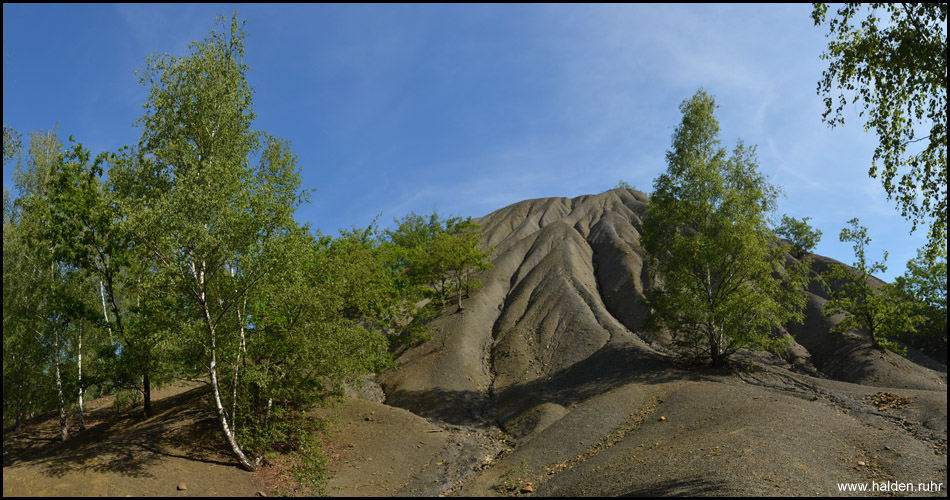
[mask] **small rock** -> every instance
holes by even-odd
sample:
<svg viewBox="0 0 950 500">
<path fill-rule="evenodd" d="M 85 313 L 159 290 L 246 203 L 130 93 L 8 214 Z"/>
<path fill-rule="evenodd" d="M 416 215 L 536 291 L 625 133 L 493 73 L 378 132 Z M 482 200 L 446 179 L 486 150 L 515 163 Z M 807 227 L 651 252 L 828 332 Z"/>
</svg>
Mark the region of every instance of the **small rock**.
<svg viewBox="0 0 950 500">
<path fill-rule="evenodd" d="M 857 464 L 858 466 L 862 467 L 866 466 L 866 463 L 863 461 L 858 461 Z"/>
<path fill-rule="evenodd" d="M 533 487 L 530 483 L 520 489 L 521 494 L 522 493 L 533 493 L 534 491 Z"/>
<path fill-rule="evenodd" d="M 258 491 L 257 490 L 256 495 L 262 497 L 266 497 L 267 495 L 262 491 Z"/>
<path fill-rule="evenodd" d="M 661 416 L 660 418 L 659 416 L 659 421 L 663 421 L 667 420 L 665 418 L 665 416 Z"/>
<path fill-rule="evenodd" d="M 186 484 L 184 482 L 180 482 L 177 487 L 177 490 L 182 491 L 187 490 Z"/>
</svg>

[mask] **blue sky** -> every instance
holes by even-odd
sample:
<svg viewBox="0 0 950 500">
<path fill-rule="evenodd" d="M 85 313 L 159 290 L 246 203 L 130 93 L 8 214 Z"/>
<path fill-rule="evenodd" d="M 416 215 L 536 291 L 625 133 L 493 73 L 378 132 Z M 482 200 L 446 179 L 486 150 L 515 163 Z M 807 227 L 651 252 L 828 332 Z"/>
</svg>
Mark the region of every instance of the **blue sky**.
<svg viewBox="0 0 950 500">
<path fill-rule="evenodd" d="M 216 28 L 214 15 L 236 11 L 248 21 L 245 58 L 255 96 L 256 128 L 290 140 L 298 157 L 304 188 L 315 188 L 311 205 L 300 208 L 297 217 L 329 234 L 351 226 L 366 227 L 378 213 L 383 227 L 412 211 L 478 217 L 523 199 L 598 193 L 616 186 L 620 178 L 648 193 L 655 177 L 666 169 L 664 156 L 681 116 L 678 105 L 701 87 L 717 98 L 722 144 L 731 150 L 738 138 L 758 148 L 760 169 L 786 192 L 778 211 L 799 218 L 806 216 L 824 234 L 816 252 L 851 264 L 852 246 L 838 242 L 838 233 L 851 217 L 859 217 L 872 239 L 867 258 L 874 261 L 889 251 L 887 280 L 899 275 L 926 239 L 923 229 L 913 233 L 877 180 L 867 176 L 877 136 L 865 132 L 855 107 L 847 111 L 846 126 L 830 129 L 821 121 L 822 101 L 815 88 L 826 63 L 820 60 L 827 28 L 813 26 L 809 4 L 775 5 L 185 5 L 21 5 L 3 4 L 3 124 L 24 132 L 56 126 L 96 153 L 136 144 L 141 132 L 132 122 L 141 115 L 147 92 L 134 73 L 151 53 L 187 54 L 189 44 Z M 4 188 L 12 189 L 11 166 L 4 165 Z"/>
</svg>

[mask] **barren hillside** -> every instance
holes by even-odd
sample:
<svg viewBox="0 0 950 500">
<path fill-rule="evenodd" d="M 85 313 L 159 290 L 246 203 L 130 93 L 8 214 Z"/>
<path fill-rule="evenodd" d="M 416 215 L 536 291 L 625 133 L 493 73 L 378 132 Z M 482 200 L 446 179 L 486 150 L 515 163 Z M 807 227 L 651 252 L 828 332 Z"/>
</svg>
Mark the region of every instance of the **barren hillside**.
<svg viewBox="0 0 950 500">
<path fill-rule="evenodd" d="M 377 377 L 389 404 L 433 421 L 475 429 L 504 438 L 503 453 L 491 458 L 489 467 L 474 463 L 450 489 L 461 494 L 505 493 L 505 480 L 521 474 L 518 490 L 529 481 L 536 495 L 695 494 L 837 494 L 836 483 L 882 481 L 946 483 L 946 367 L 914 351 L 908 358 L 870 348 L 869 340 L 857 334 L 833 335 L 828 332 L 834 320 L 820 314 L 824 298 L 817 286 L 809 294 L 806 321 L 786 332 L 794 338 L 787 357 L 741 352 L 738 360 L 754 361 L 753 369 L 736 373 L 679 369 L 659 339 L 649 343 L 640 335 L 645 313 L 642 292 L 651 285 L 642 272 L 643 253 L 638 243 L 647 196 L 634 190 L 617 189 L 591 196 L 526 200 L 480 218 L 486 244 L 495 246 L 494 268 L 483 275 L 483 288 L 473 292 L 460 311 L 453 308 L 433 326 L 433 340 L 405 351 L 397 359 L 398 367 Z M 832 260 L 814 255 L 819 271 Z M 877 403 L 902 399 L 910 402 L 893 406 Z"/>
</svg>

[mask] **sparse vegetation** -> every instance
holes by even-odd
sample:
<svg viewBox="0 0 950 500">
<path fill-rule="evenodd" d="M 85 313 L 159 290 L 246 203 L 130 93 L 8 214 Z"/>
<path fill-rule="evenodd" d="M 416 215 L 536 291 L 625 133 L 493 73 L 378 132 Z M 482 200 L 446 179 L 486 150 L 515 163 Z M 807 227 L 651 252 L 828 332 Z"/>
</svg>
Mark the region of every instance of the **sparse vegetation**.
<svg viewBox="0 0 950 500">
<path fill-rule="evenodd" d="M 842 229 L 839 237 L 842 242 L 852 242 L 856 259 L 851 268 L 835 264 L 822 277 L 832 298 L 825 304 L 824 313 L 829 316 L 844 312 L 844 318 L 833 327 L 832 331 L 839 333 L 852 329 L 858 329 L 870 336 L 873 346 L 882 349 L 888 349 L 900 354 L 906 354 L 906 350 L 895 341 L 913 333 L 925 319 L 920 313 L 918 306 L 894 285 L 885 283 L 876 286 L 872 283 L 873 273 L 886 271 L 887 252 L 884 252 L 884 260 L 869 264 L 864 251 L 871 240 L 865 228 L 856 217 L 848 222 L 851 227 Z"/>
<path fill-rule="evenodd" d="M 792 244 L 792 254 L 797 258 L 802 258 L 808 253 L 812 252 L 820 240 L 822 232 L 811 227 L 808 223 L 809 217 L 805 217 L 800 220 L 783 215 L 780 226 L 775 231 L 776 235 L 789 240 Z"/>
<path fill-rule="evenodd" d="M 521 463 L 518 468 L 507 468 L 499 477 L 503 482 L 498 486 L 498 490 L 503 493 L 508 493 L 516 491 L 525 486 L 530 478 L 530 471 L 527 465 L 526 459 L 522 458 Z"/>
</svg>

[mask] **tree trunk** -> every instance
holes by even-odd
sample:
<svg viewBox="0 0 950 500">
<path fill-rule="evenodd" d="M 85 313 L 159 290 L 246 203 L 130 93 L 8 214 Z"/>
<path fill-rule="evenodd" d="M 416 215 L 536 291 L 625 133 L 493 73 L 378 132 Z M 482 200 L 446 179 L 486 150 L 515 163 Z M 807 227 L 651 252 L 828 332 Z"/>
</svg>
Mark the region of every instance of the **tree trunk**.
<svg viewBox="0 0 950 500">
<path fill-rule="evenodd" d="M 243 468 L 252 472 L 257 470 L 257 462 L 252 463 L 242 451 L 228 423 L 228 419 L 221 399 L 220 388 L 217 375 L 216 356 L 216 336 L 215 325 L 206 301 L 204 274 L 204 262 L 199 273 L 194 264 L 191 265 L 191 270 L 198 286 L 198 293 L 201 306 L 203 310 L 210 337 L 210 357 L 209 372 L 215 405 L 221 426 L 229 446 Z"/>
<path fill-rule="evenodd" d="M 266 409 L 264 418 L 263 425 L 266 428 L 269 422 L 269 418 L 271 411 L 273 402 L 273 398 L 268 398 L 268 401 Z"/>
<path fill-rule="evenodd" d="M 103 311 L 104 317 L 107 327 L 109 334 L 109 342 L 111 346 L 113 342 L 112 331 L 111 325 L 109 325 L 109 319 L 107 314 L 107 310 L 105 298 L 104 294 L 105 294 L 103 281 L 101 279 L 99 280 L 100 286 L 100 294 L 102 302 Z"/>
<path fill-rule="evenodd" d="M 80 328 L 78 336 L 77 361 L 78 367 L 78 383 L 79 387 L 78 392 L 78 408 L 79 430 L 81 432 L 87 430 L 84 422 L 83 407 L 83 396 L 84 390 L 82 380 L 82 328 L 80 324 Z"/>
<path fill-rule="evenodd" d="M 710 340 L 710 352 L 713 367 L 719 368 L 725 365 L 725 357 L 723 354 L 724 337 L 722 332 L 714 328 L 709 338 Z"/>
<path fill-rule="evenodd" d="M 245 312 L 247 299 L 245 295 L 241 307 L 236 308 L 237 318 L 240 328 L 240 341 L 233 373 L 232 388 L 232 402 L 231 421 L 235 428 L 236 433 L 237 421 L 236 417 L 238 394 L 238 381 L 239 369 L 241 364 L 242 354 L 246 352 L 245 335 Z M 231 275 L 234 279 L 235 273 L 233 265 L 231 268 Z"/>
<path fill-rule="evenodd" d="M 227 441 L 233 452 L 243 468 L 252 472 L 257 470 L 257 463 L 252 463 L 245 455 L 236 441 L 234 435 L 229 426 L 227 417 L 221 400 L 218 380 L 217 375 L 216 360 L 215 333 L 213 328 L 211 328 L 211 347 L 210 374 L 215 404 L 221 426 Z"/>
<path fill-rule="evenodd" d="M 150 376 L 146 368 L 143 378 L 143 401 L 144 399 L 143 408 L 144 406 L 143 413 L 145 419 L 150 418 L 152 415 L 151 399 L 150 388 Z"/>
<path fill-rule="evenodd" d="M 59 340 L 58 336 L 54 342 L 54 360 L 56 381 L 59 404 L 60 428 L 61 440 L 65 442 L 68 438 L 68 432 L 66 414 L 65 403 L 61 378 L 60 363 Z"/>
</svg>

